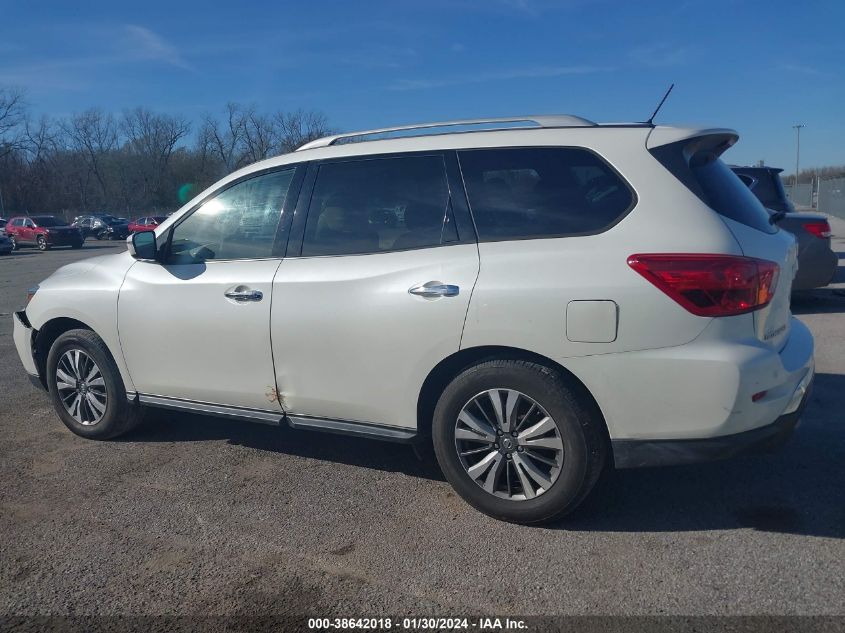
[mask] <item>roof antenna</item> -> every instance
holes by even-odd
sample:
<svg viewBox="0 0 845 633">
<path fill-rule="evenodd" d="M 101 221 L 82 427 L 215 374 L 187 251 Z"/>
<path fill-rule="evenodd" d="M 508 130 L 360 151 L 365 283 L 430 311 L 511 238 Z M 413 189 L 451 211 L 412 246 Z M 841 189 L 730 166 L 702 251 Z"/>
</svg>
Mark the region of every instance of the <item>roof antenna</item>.
<svg viewBox="0 0 845 633">
<path fill-rule="evenodd" d="M 657 107 L 649 118 L 646 122 L 649 126 L 653 126 L 653 120 L 660 110 L 674 87 L 674 83 L 672 83 L 657 106 Z"/>
</svg>

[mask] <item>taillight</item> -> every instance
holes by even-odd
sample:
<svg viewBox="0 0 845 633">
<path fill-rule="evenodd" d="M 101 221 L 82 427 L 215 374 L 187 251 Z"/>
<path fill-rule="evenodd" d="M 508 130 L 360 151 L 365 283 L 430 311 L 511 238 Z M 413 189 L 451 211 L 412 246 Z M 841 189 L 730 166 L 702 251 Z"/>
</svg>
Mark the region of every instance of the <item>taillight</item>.
<svg viewBox="0 0 845 633">
<path fill-rule="evenodd" d="M 708 254 L 635 254 L 628 258 L 627 264 L 688 311 L 696 315 L 711 317 L 737 315 L 763 308 L 772 300 L 777 284 L 780 267 L 774 262 L 748 257 Z"/>
<path fill-rule="evenodd" d="M 814 221 L 802 224 L 805 230 L 819 238 L 830 238 L 832 234 L 828 220 L 823 220 L 821 221 Z"/>
</svg>

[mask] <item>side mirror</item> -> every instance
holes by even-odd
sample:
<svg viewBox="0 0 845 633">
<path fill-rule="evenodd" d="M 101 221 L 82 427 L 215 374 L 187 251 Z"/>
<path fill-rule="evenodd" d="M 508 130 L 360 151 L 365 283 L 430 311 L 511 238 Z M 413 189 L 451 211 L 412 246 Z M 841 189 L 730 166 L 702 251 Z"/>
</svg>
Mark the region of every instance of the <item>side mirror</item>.
<svg viewBox="0 0 845 633">
<path fill-rule="evenodd" d="M 156 260 L 157 251 L 156 242 L 156 237 L 154 231 L 141 231 L 133 234 L 127 239 L 128 249 L 133 258 L 141 260 Z"/>
</svg>

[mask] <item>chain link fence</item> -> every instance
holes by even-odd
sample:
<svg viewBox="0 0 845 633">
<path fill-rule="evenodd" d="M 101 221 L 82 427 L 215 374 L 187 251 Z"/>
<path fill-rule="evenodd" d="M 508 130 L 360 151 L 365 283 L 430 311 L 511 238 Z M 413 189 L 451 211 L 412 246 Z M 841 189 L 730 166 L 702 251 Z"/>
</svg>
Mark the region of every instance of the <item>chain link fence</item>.
<svg viewBox="0 0 845 633">
<path fill-rule="evenodd" d="M 845 178 L 838 178 L 820 181 L 818 190 L 817 205 L 818 210 L 845 219 Z"/>
<path fill-rule="evenodd" d="M 812 209 L 845 219 L 845 178 L 835 178 L 823 180 L 817 178 L 811 183 L 801 183 L 796 187 L 792 185 L 783 185 L 788 196 L 799 210 L 807 210 Z"/>
</svg>

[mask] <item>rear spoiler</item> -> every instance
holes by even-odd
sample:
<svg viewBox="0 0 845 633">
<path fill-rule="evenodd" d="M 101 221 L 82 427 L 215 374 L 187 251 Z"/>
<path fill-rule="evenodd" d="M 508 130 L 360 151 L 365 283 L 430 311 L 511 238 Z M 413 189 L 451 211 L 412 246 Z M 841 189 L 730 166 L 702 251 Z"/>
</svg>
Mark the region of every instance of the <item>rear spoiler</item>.
<svg viewBox="0 0 845 633">
<path fill-rule="evenodd" d="M 654 149 L 669 145 L 682 146 L 687 159 L 695 154 L 703 151 L 717 157 L 736 143 L 739 137 L 737 131 L 727 128 L 684 128 L 660 126 L 656 126 L 650 132 L 646 140 L 646 148 L 653 153 Z"/>
<path fill-rule="evenodd" d="M 724 152 L 737 142 L 739 136 L 735 130 L 724 128 L 678 128 L 661 126 L 653 128 L 646 139 L 646 148 L 660 163 L 701 200 L 708 204 L 707 196 L 703 192 L 690 167 L 709 163 L 717 159 Z"/>
</svg>

